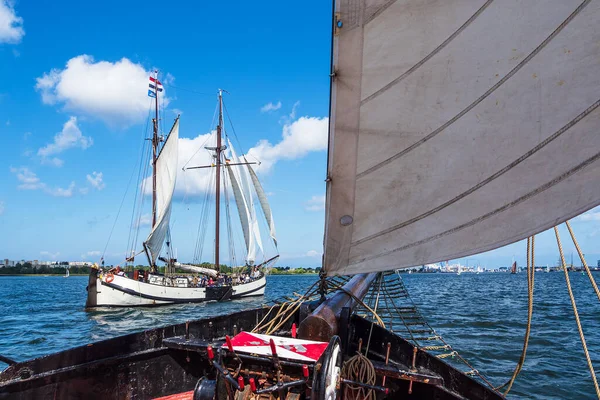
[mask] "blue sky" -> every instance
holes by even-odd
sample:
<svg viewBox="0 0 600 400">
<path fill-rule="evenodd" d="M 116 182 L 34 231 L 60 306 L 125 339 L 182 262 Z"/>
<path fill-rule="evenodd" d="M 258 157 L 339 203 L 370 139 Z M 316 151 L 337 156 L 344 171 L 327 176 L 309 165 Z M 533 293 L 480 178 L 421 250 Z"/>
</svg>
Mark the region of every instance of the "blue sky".
<svg viewBox="0 0 600 400">
<path fill-rule="evenodd" d="M 323 207 L 329 86 L 330 16 L 332 7 L 328 1 L 280 2 L 185 2 L 177 6 L 155 1 L 133 2 L 102 1 L 102 7 L 79 1 L 57 1 L 50 4 L 0 0 L 0 71 L 6 82 L 0 90 L 0 133 L 2 138 L 0 176 L 0 258 L 21 259 L 97 260 L 108 242 L 106 260 L 120 263 L 127 246 L 133 193 L 136 183 L 128 186 L 129 179 L 136 170 L 150 103 L 144 86 L 148 71 L 159 68 L 168 101 L 163 110 L 162 125 L 166 131 L 177 113 L 181 113 L 181 146 L 185 146 L 183 157 L 189 159 L 211 128 L 217 88 L 227 89 L 226 104 L 242 148 L 264 161 L 258 171 L 270 201 L 277 226 L 282 265 L 319 266 L 322 246 L 324 212 Z M 179 184 L 173 215 L 173 240 L 182 261 L 192 256 L 200 208 L 201 180 L 186 174 L 186 184 Z M 596 265 L 599 212 L 593 210 L 573 223 L 584 250 L 593 256 L 589 262 Z M 508 264 L 513 256 L 525 260 L 525 245 L 521 243 L 471 258 L 490 268 Z M 543 234 L 538 241 L 538 261 L 554 264 L 557 254 L 552 234 Z M 125 192 L 129 191 L 119 218 L 115 219 Z"/>
</svg>

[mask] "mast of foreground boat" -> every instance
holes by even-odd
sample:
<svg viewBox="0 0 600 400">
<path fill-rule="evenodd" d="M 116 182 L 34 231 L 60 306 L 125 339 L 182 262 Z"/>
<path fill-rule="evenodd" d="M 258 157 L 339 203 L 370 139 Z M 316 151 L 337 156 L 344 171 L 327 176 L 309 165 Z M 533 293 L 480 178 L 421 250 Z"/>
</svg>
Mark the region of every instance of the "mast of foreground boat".
<svg viewBox="0 0 600 400">
<path fill-rule="evenodd" d="M 220 272 L 220 262 L 219 258 L 220 244 L 220 184 L 221 155 L 222 149 L 221 147 L 222 143 L 221 137 L 223 122 L 223 112 L 222 89 L 219 89 L 219 120 L 217 129 L 216 158 L 215 164 L 216 168 L 216 189 L 215 198 L 216 204 L 215 211 L 216 209 L 215 238 L 215 270 Z"/>
</svg>

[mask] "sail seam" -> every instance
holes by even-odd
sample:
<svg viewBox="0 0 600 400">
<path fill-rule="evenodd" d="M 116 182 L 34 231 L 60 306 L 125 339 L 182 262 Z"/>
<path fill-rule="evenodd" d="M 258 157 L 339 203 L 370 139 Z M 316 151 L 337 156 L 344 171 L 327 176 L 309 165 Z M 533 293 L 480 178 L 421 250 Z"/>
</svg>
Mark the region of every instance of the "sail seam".
<svg viewBox="0 0 600 400">
<path fill-rule="evenodd" d="M 506 75 L 490 88 L 481 96 L 455 116 L 438 128 L 427 135 L 422 139 L 398 153 L 358 174 L 357 173 L 357 180 L 377 170 L 403 156 L 434 137 L 461 118 L 484 100 L 497 89 L 513 76 L 534 57 L 555 37 L 563 30 L 566 25 L 592 0 L 584 0 L 552 33 L 521 62 L 516 66 Z"/>
<path fill-rule="evenodd" d="M 440 238 L 474 225 L 491 217 L 507 210 L 543 192 L 592 164 L 600 159 L 600 152 L 550 181 L 532 191 L 509 203 L 499 208 L 470 221 L 461 225 L 421 240 L 395 249 L 386 251 L 379 254 L 363 258 L 354 262 L 349 263 L 349 265 L 355 265 L 363 262 L 372 260 L 414 247 Z"/>
<path fill-rule="evenodd" d="M 482 6 L 453 33 L 431 52 L 426 56 L 398 77 L 383 87 L 361 101 L 361 106 L 365 104 L 397 84 L 420 67 L 444 48 L 452 41 L 478 17 L 494 0 L 487 0 Z"/>
<path fill-rule="evenodd" d="M 369 16 L 363 21 L 363 25 L 366 25 L 382 13 L 387 9 L 393 4 L 397 2 L 397 0 L 390 0 L 385 4 L 383 5 L 376 11 Z M 489 2 L 494 1 L 492 0 L 488 0 Z"/>
<path fill-rule="evenodd" d="M 436 207 L 428 211 L 409 220 L 393 226 L 379 232 L 353 242 L 352 245 L 357 245 L 405 227 L 438 212 L 462 199 L 501 176 L 527 159 L 552 142 L 600 106 L 600 98 L 580 114 L 553 134 L 508 165 L 474 186 L 459 195 Z"/>
</svg>

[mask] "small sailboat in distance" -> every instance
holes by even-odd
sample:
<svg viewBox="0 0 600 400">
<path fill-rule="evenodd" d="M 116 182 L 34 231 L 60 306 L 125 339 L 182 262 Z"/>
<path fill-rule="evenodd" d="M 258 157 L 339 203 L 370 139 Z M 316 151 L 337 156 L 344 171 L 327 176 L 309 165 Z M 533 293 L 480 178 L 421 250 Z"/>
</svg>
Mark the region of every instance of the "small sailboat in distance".
<svg viewBox="0 0 600 400">
<path fill-rule="evenodd" d="M 70 275 L 69 271 L 69 267 L 68 266 L 64 269 L 66 269 L 66 274 L 65 272 L 64 278 L 68 278 Z"/>
<path fill-rule="evenodd" d="M 511 274 L 516 274 L 517 272 L 517 263 L 518 262 L 514 261 L 511 267 Z"/>
</svg>

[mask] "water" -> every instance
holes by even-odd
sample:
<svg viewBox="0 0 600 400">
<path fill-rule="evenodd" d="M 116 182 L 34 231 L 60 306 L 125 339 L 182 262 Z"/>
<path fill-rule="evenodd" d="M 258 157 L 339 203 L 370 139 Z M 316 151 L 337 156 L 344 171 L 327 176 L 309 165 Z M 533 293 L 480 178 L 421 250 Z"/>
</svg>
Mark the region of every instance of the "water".
<svg viewBox="0 0 600 400">
<path fill-rule="evenodd" d="M 18 360 L 24 360 L 88 343 L 150 328 L 251 308 L 309 286 L 316 280 L 316 276 L 270 276 L 265 297 L 222 303 L 206 303 L 170 306 L 161 308 L 107 309 L 89 312 L 84 310 L 87 277 L 75 276 L 68 277 L 0 277 L 0 354 Z M 520 355 L 527 314 L 527 287 L 525 274 L 463 274 L 459 276 L 446 274 L 404 274 L 403 279 L 413 298 L 432 326 L 458 351 L 496 384 L 502 384 L 509 378 Z M 594 391 L 583 353 L 562 273 L 537 273 L 533 321 L 529 349 L 524 367 L 511 392 L 511 398 L 577 399 L 594 398 Z M 592 360 L 600 367 L 600 306 L 586 276 L 579 273 L 570 273 L 571 279 Z"/>
</svg>

